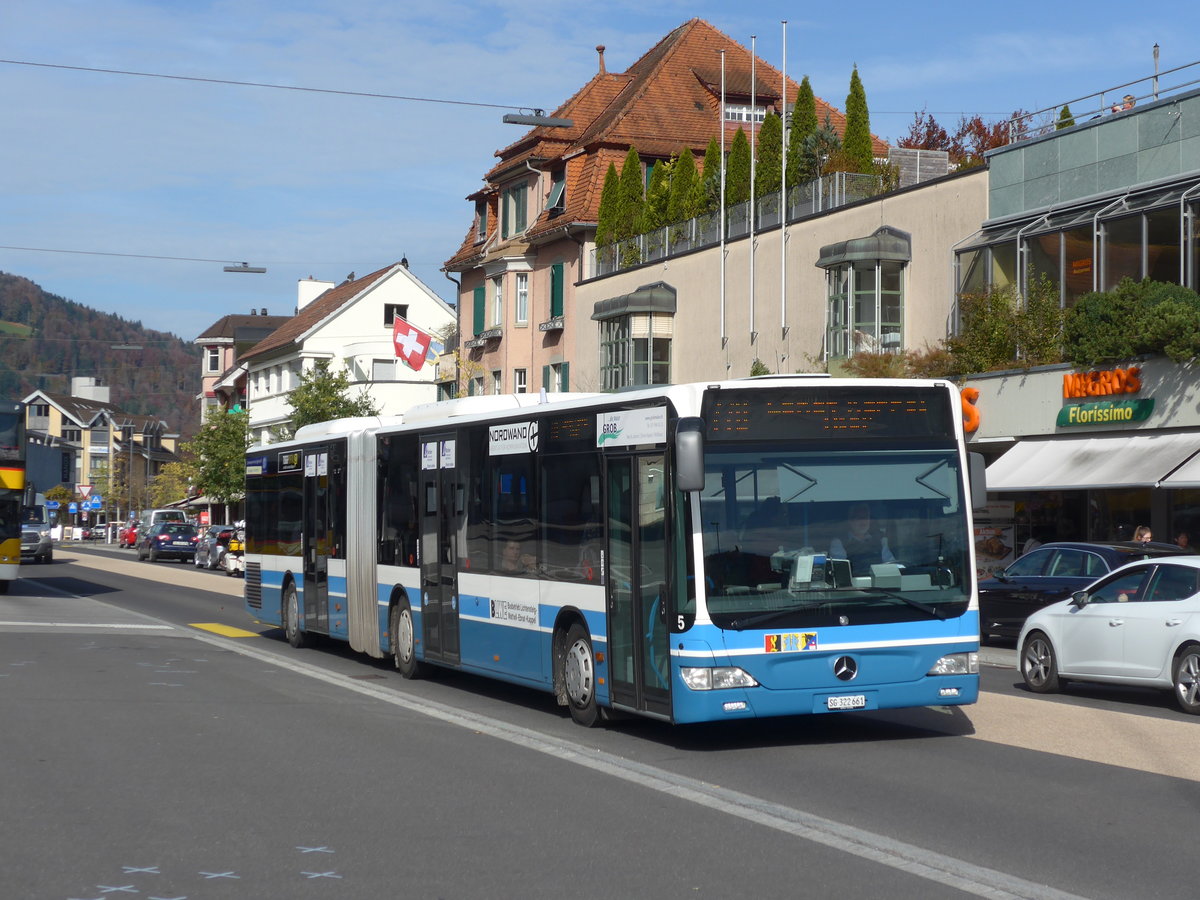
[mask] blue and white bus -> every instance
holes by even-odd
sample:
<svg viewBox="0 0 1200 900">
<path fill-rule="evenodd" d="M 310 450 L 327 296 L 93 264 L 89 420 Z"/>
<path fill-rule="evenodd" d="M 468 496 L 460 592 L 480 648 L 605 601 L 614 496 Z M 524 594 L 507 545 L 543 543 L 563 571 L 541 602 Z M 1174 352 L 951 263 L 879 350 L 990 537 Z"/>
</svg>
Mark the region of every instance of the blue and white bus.
<svg viewBox="0 0 1200 900">
<path fill-rule="evenodd" d="M 325 634 L 374 657 L 391 656 L 404 677 L 415 678 L 428 666 L 447 667 L 546 690 L 584 726 L 611 709 L 681 723 L 852 710 L 973 703 L 977 698 L 979 633 L 971 520 L 971 493 L 983 499 L 982 467 L 970 465 L 964 446 L 958 391 L 949 382 L 776 377 L 662 387 L 617 394 L 476 396 L 415 407 L 401 417 L 340 420 L 302 428 L 292 442 L 251 447 L 247 455 L 246 606 L 256 620 L 280 627 L 294 647 Z"/>
</svg>

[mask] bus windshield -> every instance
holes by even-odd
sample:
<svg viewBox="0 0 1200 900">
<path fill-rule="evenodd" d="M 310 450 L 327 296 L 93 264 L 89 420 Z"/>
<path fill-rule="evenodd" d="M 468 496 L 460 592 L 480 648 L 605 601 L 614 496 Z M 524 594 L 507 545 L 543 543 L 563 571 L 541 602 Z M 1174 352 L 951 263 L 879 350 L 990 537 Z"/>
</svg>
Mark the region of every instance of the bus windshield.
<svg viewBox="0 0 1200 900">
<path fill-rule="evenodd" d="M 708 446 L 705 456 L 706 483 L 701 495 L 704 571 L 708 611 L 714 624 L 726 629 L 852 625 L 950 618 L 964 613 L 971 594 L 963 480 L 957 453 L 953 448 L 860 450 L 823 447 L 814 451 L 810 443 L 805 449 L 776 446 L 729 449 Z"/>
</svg>

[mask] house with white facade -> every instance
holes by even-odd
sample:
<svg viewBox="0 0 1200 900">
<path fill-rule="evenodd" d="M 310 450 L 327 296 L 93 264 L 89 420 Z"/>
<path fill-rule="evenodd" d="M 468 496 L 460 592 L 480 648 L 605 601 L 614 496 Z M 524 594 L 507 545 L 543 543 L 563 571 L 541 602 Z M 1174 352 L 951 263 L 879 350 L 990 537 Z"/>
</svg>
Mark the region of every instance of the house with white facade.
<svg viewBox="0 0 1200 900">
<path fill-rule="evenodd" d="M 399 414 L 413 405 L 436 400 L 435 367 L 431 360 L 415 370 L 398 358 L 392 336 L 397 317 L 432 335 L 439 346 L 441 333 L 456 323 L 456 311 L 413 274 L 404 259 L 361 278 L 350 277 L 339 285 L 309 280 L 299 282 L 298 307 L 292 318 L 240 357 L 239 365 L 245 367 L 251 438 L 255 441 L 271 442 L 277 429 L 290 421 L 289 393 L 300 384 L 302 374 L 312 369 L 319 360 L 327 360 L 332 372 L 346 371 L 354 393 L 363 387 L 384 415 Z"/>
</svg>

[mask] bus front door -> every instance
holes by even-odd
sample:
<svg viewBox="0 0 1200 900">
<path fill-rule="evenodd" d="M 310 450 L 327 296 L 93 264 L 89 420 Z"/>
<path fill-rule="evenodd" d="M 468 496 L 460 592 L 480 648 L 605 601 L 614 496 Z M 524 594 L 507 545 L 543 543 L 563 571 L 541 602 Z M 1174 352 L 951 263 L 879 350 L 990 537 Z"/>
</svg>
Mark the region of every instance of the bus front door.
<svg viewBox="0 0 1200 900">
<path fill-rule="evenodd" d="M 329 454 L 326 447 L 305 452 L 304 466 L 303 581 L 304 629 L 311 633 L 329 633 L 328 571 L 328 561 L 330 553 L 329 464 Z"/>
<path fill-rule="evenodd" d="M 456 435 L 452 433 L 421 437 L 421 543 L 422 619 L 421 636 L 424 659 L 454 665 L 460 661 L 457 578 L 459 539 L 465 508 L 464 487 L 456 463 Z"/>
<path fill-rule="evenodd" d="M 607 458 L 608 606 L 609 654 L 613 703 L 629 708 L 668 716 L 670 712 L 669 636 L 667 627 L 668 553 L 667 486 L 664 481 L 664 456 L 659 454 Z"/>
</svg>

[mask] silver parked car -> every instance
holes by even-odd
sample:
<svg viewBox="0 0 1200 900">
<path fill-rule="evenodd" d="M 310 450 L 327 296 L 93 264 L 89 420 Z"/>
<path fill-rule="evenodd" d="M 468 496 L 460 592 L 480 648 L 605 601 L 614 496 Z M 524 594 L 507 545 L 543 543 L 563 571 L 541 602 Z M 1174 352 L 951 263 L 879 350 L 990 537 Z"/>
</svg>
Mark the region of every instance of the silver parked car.
<svg viewBox="0 0 1200 900">
<path fill-rule="evenodd" d="M 223 568 L 223 562 L 229 540 L 234 532 L 234 526 L 230 524 L 216 524 L 205 527 L 201 534 L 197 547 L 194 562 L 195 566 L 210 569 Z"/>
<path fill-rule="evenodd" d="M 32 561 L 38 563 L 50 563 L 53 558 L 53 547 L 49 528 L 45 527 L 23 526 L 21 533 L 20 555 L 22 561 Z"/>
<path fill-rule="evenodd" d="M 1020 671 L 1027 687 L 1037 693 L 1055 692 L 1071 681 L 1102 682 L 1170 689 L 1182 710 L 1200 716 L 1200 556 L 1176 556 L 1133 562 L 1104 576 L 1069 599 L 1054 603 L 1028 616 L 1018 642 Z"/>
</svg>

